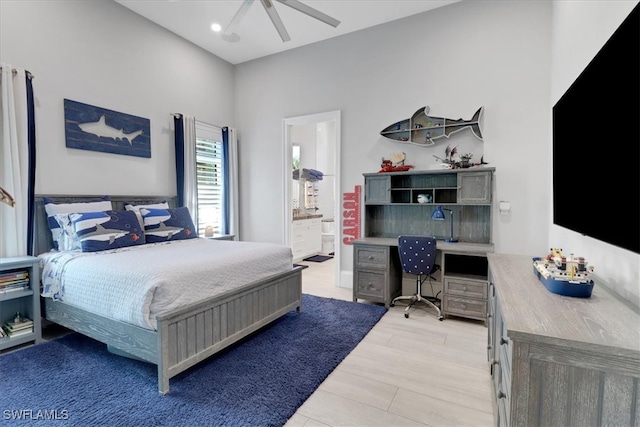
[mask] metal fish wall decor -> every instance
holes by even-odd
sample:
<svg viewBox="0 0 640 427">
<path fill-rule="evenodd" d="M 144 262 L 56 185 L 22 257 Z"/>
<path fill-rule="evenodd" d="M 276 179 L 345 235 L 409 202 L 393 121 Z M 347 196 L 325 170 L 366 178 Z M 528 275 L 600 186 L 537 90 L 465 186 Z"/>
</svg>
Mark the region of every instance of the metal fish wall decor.
<svg viewBox="0 0 640 427">
<path fill-rule="evenodd" d="M 429 106 L 418 109 L 410 118 L 397 122 L 387 127 L 379 133 L 386 138 L 422 146 L 433 146 L 437 140 L 444 138 L 448 138 L 452 135 L 466 129 L 470 129 L 474 136 L 481 140 L 483 139 L 481 128 L 481 121 L 484 107 L 480 107 L 469 120 L 459 119 L 453 119 L 428 115 L 429 110 Z"/>
</svg>

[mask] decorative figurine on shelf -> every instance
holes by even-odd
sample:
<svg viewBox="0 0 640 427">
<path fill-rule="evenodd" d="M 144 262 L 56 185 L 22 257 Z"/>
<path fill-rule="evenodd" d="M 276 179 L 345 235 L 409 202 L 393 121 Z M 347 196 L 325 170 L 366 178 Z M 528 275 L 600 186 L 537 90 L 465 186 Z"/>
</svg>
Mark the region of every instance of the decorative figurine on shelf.
<svg viewBox="0 0 640 427">
<path fill-rule="evenodd" d="M 19 312 L 17 312 L 13 320 L 15 324 L 22 322 L 22 317 Z"/>
<path fill-rule="evenodd" d="M 432 203 L 432 198 L 431 194 L 419 194 L 417 197 L 417 199 L 418 203 L 423 204 L 428 203 Z"/>
<path fill-rule="evenodd" d="M 450 169 L 470 168 L 471 167 L 485 165 L 489 163 L 483 161 L 483 155 L 479 163 L 475 163 L 471 162 L 471 158 L 474 157 L 472 153 L 461 154 L 459 157 L 459 160 L 454 160 L 454 157 L 457 153 L 457 146 L 452 149 L 448 145 L 445 151 L 445 158 L 441 158 L 435 155 L 433 155 L 437 160 L 441 161 L 444 166 Z"/>
<path fill-rule="evenodd" d="M 390 160 L 382 158 L 381 168 L 383 168 L 378 172 L 394 172 L 407 171 L 415 166 L 411 165 L 405 165 L 406 154 L 403 152 L 401 153 L 392 153 Z"/>
</svg>

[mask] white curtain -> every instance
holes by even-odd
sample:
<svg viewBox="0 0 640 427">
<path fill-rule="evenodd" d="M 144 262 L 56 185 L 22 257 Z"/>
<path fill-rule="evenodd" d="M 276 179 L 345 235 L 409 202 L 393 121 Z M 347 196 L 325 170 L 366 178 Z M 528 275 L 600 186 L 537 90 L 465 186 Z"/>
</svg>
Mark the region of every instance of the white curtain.
<svg viewBox="0 0 640 427">
<path fill-rule="evenodd" d="M 196 136 L 195 117 L 182 114 L 183 121 L 184 143 L 184 160 L 183 205 L 188 208 L 194 222 L 197 228 L 198 222 L 198 200 L 196 170 Z"/>
<path fill-rule="evenodd" d="M 0 129 L 2 137 L 0 156 L 0 186 L 4 191 L 4 195 L 10 195 L 16 203 L 12 207 L 8 202 L 0 203 L 0 257 L 10 257 L 27 255 L 27 241 L 29 222 L 29 165 L 27 87 L 26 82 L 27 70 L 15 68 L 8 64 L 1 64 L 1 70 L 0 89 L 1 93 L 0 112 Z"/>
<path fill-rule="evenodd" d="M 237 129 L 228 127 L 228 161 L 227 166 L 229 170 L 228 176 L 229 182 L 227 186 L 228 191 L 229 215 L 228 233 L 236 236 L 235 239 L 240 241 L 239 218 L 239 212 L 238 208 L 239 204 L 239 196 L 238 189 L 239 185 L 238 174 L 238 152 Z"/>
</svg>

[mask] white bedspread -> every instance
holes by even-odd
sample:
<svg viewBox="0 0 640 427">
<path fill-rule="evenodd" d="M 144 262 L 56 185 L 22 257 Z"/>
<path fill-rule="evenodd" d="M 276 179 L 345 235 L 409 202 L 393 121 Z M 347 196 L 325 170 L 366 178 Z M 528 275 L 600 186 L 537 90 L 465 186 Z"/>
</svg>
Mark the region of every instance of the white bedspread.
<svg viewBox="0 0 640 427">
<path fill-rule="evenodd" d="M 148 329 L 156 329 L 155 316 L 159 313 L 198 301 L 281 272 L 292 270 L 291 248 L 269 243 L 227 241 L 199 238 L 171 242 L 142 245 L 108 251 L 88 253 L 76 252 L 52 252 L 40 255 L 43 287 L 42 296 L 56 299 L 99 315 L 129 323 Z"/>
</svg>

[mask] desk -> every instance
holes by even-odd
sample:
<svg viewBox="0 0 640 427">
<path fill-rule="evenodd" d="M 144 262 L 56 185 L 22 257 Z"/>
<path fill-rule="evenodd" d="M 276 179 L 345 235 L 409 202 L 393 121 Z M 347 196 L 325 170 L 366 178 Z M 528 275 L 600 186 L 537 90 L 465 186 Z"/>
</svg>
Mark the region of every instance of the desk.
<svg viewBox="0 0 640 427">
<path fill-rule="evenodd" d="M 442 313 L 445 318 L 449 315 L 470 318 L 487 321 L 488 269 L 486 254 L 493 251 L 493 244 L 470 243 L 463 242 L 451 243 L 438 240 L 437 247 L 440 257 L 442 280 Z M 367 237 L 353 241 L 354 257 L 353 301 L 360 299 L 382 303 L 388 308 L 392 300 L 402 293 L 402 269 L 397 249 L 398 243 L 397 238 L 387 238 Z"/>
</svg>

